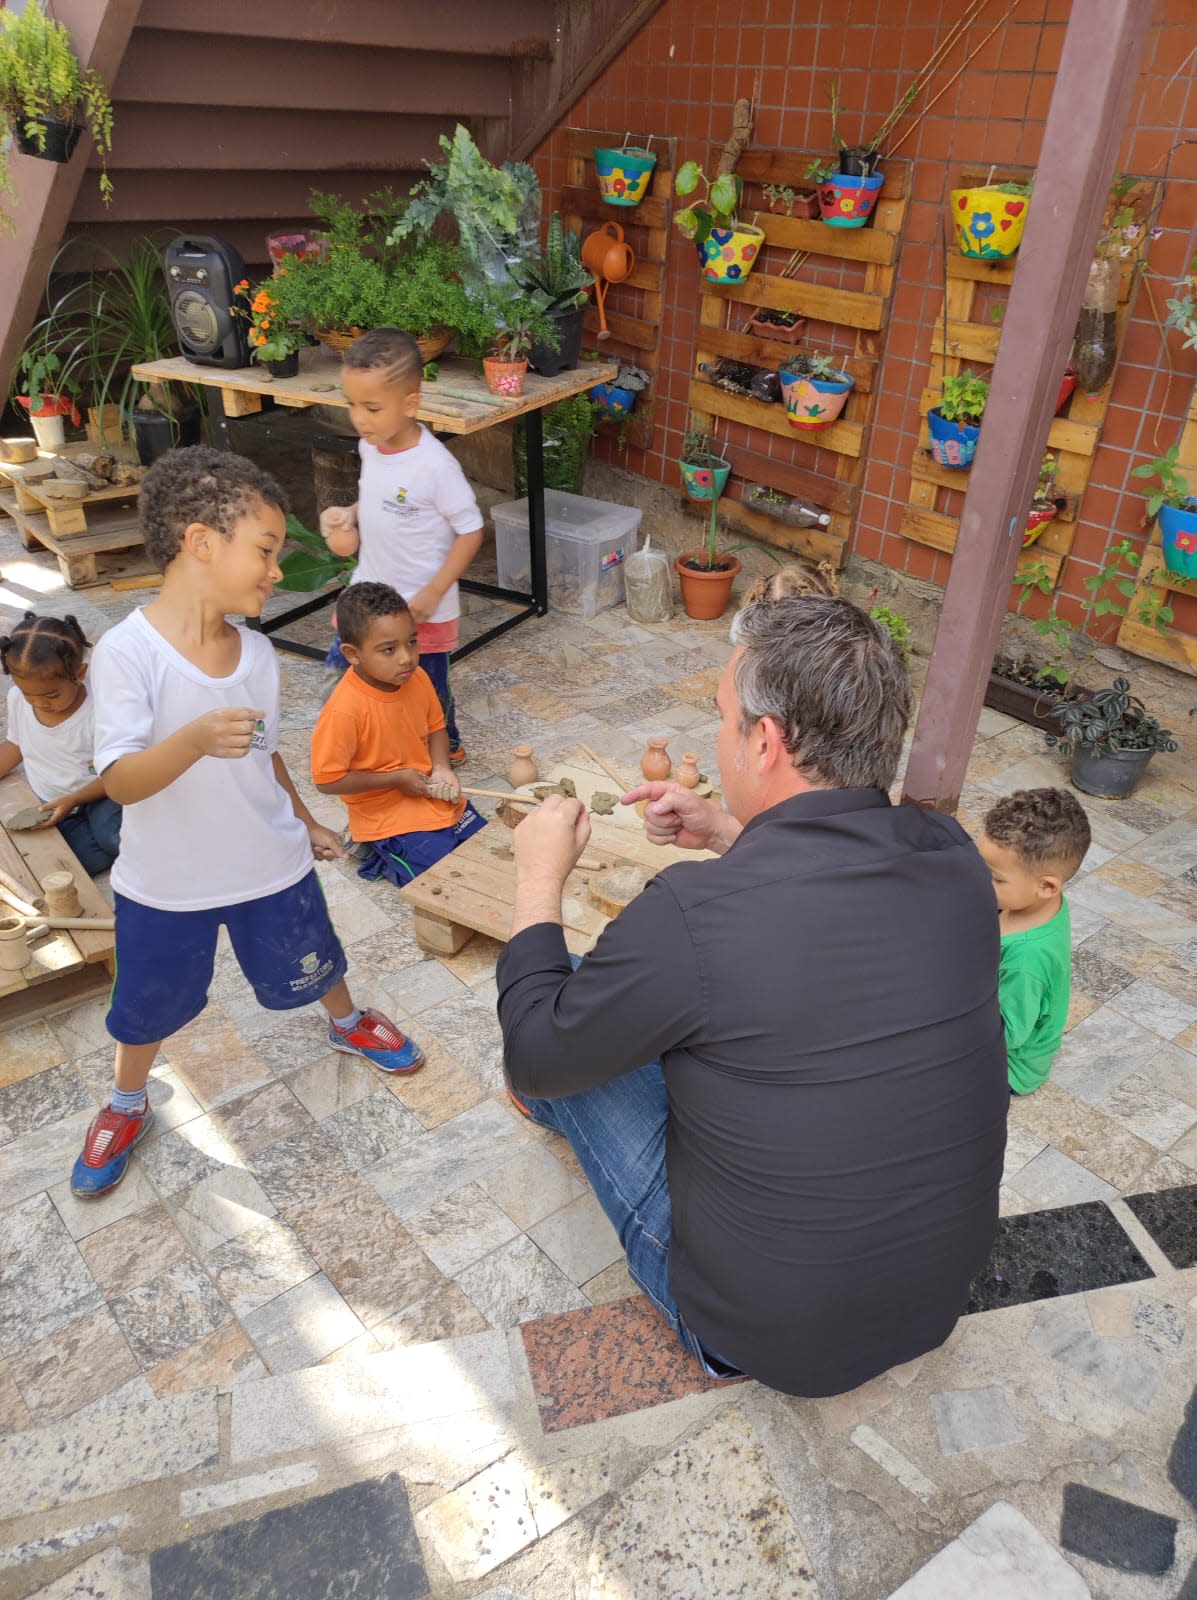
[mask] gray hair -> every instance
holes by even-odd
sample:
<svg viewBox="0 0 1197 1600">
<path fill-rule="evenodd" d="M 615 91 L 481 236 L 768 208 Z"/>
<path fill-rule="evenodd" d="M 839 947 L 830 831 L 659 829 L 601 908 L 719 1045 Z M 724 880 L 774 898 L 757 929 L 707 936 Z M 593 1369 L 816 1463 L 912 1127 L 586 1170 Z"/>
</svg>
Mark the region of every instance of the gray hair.
<svg viewBox="0 0 1197 1600">
<path fill-rule="evenodd" d="M 908 673 L 886 630 L 846 598 L 806 595 L 751 603 L 738 613 L 732 624 L 732 643 L 743 650 L 733 672 L 743 734 L 748 735 L 757 721 L 767 716 L 777 724 L 796 769 L 813 785 L 832 788 L 889 788 L 894 779 L 912 709 L 912 694 Z"/>
</svg>

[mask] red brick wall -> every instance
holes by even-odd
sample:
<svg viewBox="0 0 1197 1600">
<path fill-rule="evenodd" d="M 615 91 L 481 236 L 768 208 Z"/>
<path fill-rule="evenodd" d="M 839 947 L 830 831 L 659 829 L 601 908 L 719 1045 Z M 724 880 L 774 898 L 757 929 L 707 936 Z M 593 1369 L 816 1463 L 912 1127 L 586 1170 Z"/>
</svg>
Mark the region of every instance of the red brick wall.
<svg viewBox="0 0 1197 1600">
<path fill-rule="evenodd" d="M 567 119 L 573 125 L 676 135 L 680 160 L 705 157 L 730 132 L 732 103 L 760 80 L 755 142 L 765 146 L 815 150 L 830 147 L 829 78 L 841 80 L 841 134 L 848 139 L 875 128 L 966 7 L 958 0 L 761 0 L 668 0 Z M 852 547 L 859 555 L 943 584 L 951 560 L 898 534 L 909 489 L 909 464 L 918 433 L 918 398 L 927 381 L 931 328 L 942 297 L 940 209 L 963 164 L 1036 163 L 1069 13 L 1068 0 L 1022 0 L 1003 24 L 1008 0 L 991 0 L 930 88 L 935 96 L 966 54 L 997 30 L 896 153 L 914 162 L 914 183 Z M 1197 373 L 1197 351 L 1182 351 L 1176 333 L 1163 340 L 1155 319 L 1197 243 L 1197 148 L 1196 144 L 1177 151 L 1159 223 L 1166 230 L 1151 250 L 1151 275 L 1141 288 L 1071 556 L 1062 571 L 1063 611 L 1072 612 L 1112 533 L 1144 540 L 1142 491 L 1129 469 L 1176 440 Z M 1136 174 L 1162 176 L 1168 151 L 1187 132 L 1197 140 L 1197 15 L 1192 0 L 1158 0 L 1119 166 Z M 650 478 L 675 484 L 696 331 L 698 280 L 692 248 L 677 236 L 671 246 L 653 450 L 628 452 L 622 463 Z M 565 178 L 559 132 L 537 154 L 548 205 Z M 1197 633 L 1197 603 L 1177 604 L 1177 623 Z M 720 425 L 732 449 L 748 447 L 746 430 Z M 1085 114 L 1077 107 L 1077 137 L 1086 137 Z"/>
</svg>

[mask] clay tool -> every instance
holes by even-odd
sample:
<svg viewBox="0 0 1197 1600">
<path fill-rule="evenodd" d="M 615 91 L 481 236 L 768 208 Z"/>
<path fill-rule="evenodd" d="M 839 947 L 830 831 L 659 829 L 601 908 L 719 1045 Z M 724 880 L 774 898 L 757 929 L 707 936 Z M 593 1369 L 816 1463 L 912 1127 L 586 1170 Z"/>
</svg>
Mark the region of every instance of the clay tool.
<svg viewBox="0 0 1197 1600">
<path fill-rule="evenodd" d="M 541 803 L 541 797 L 512 793 L 508 791 L 497 791 L 485 788 L 461 786 L 460 791 L 463 796 L 489 798 L 500 800 L 512 801 L 530 806 Z"/>
<path fill-rule="evenodd" d="M 5 883 L 0 882 L 0 899 L 21 915 L 27 918 L 43 914 L 38 908 L 8 888 Z"/>
<path fill-rule="evenodd" d="M 575 865 L 575 870 L 595 872 L 604 870 L 608 864 L 603 860 L 582 856 Z M 505 844 L 491 847 L 492 853 L 504 859 L 513 859 L 513 847 Z"/>
<path fill-rule="evenodd" d="M 583 744 L 578 747 L 582 754 L 599 766 L 604 772 L 618 787 L 621 795 L 628 792 L 629 787 L 622 776 L 607 762 L 587 746 Z"/>
<path fill-rule="evenodd" d="M 115 927 L 115 918 L 77 916 L 73 917 L 55 917 L 40 912 L 25 918 L 26 924 L 31 928 L 58 930 L 73 930 L 113 931 Z"/>
</svg>

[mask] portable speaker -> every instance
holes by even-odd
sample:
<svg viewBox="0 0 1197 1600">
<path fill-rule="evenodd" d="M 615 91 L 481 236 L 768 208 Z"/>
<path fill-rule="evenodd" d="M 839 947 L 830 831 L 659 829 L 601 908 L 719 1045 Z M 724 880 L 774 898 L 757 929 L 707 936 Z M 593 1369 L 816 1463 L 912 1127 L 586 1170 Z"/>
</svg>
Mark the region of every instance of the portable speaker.
<svg viewBox="0 0 1197 1600">
<path fill-rule="evenodd" d="M 248 322 L 233 315 L 230 309 L 237 298 L 233 288 L 245 275 L 244 263 L 235 248 L 217 237 L 187 236 L 173 240 L 164 253 L 164 263 L 169 287 L 172 315 L 182 354 L 194 364 L 236 369 L 249 364 Z"/>
</svg>

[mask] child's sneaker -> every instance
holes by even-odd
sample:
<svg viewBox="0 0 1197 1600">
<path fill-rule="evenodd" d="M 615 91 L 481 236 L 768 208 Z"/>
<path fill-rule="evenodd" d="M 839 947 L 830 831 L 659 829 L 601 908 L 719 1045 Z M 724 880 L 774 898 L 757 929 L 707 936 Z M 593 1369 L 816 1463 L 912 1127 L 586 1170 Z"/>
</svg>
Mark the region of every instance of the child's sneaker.
<svg viewBox="0 0 1197 1600">
<path fill-rule="evenodd" d="M 337 1051 L 363 1056 L 386 1073 L 413 1073 L 423 1064 L 423 1054 L 419 1046 L 403 1034 L 388 1018 L 373 1010 L 366 1010 L 352 1027 L 342 1030 L 329 1018 L 329 1043 Z"/>
<path fill-rule="evenodd" d="M 82 1151 L 75 1164 L 70 1181 L 71 1193 L 80 1198 L 96 1198 L 108 1193 L 120 1183 L 127 1170 L 131 1151 L 148 1132 L 153 1120 L 153 1113 L 148 1103 L 141 1113 L 125 1114 L 107 1106 L 96 1115 L 86 1132 Z"/>
<path fill-rule="evenodd" d="M 467 752 L 464 746 L 459 746 L 449 752 L 449 761 L 451 768 L 455 769 L 464 765 L 468 758 Z"/>
</svg>

